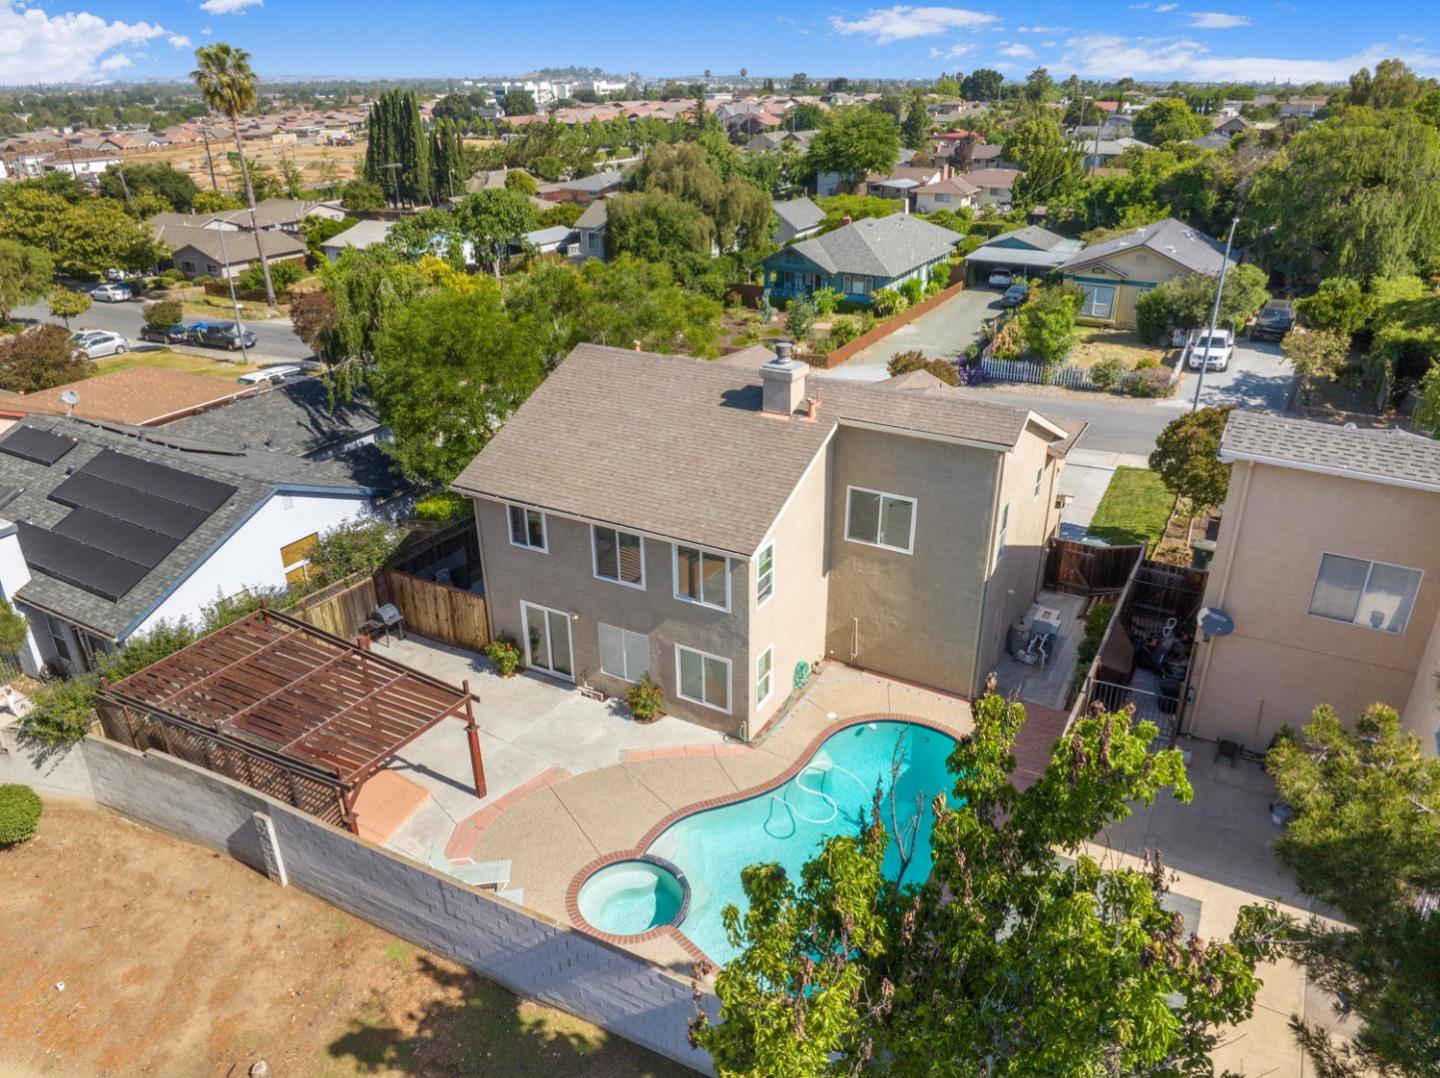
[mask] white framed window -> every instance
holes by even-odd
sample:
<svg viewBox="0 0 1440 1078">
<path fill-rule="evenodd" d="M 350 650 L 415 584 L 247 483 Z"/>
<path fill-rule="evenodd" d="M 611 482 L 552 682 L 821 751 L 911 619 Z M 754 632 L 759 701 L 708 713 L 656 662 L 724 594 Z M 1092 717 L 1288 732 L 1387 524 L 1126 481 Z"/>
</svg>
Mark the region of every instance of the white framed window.
<svg viewBox="0 0 1440 1078">
<path fill-rule="evenodd" d="M 1090 284 L 1082 284 L 1081 288 L 1084 296 L 1084 301 L 1079 313 L 1080 316 L 1104 319 L 1110 318 L 1112 314 L 1116 290 L 1114 286 Z"/>
<path fill-rule="evenodd" d="M 850 541 L 911 554 L 913 550 L 914 527 L 916 504 L 915 499 L 851 486 L 847 488 L 846 537 Z"/>
<path fill-rule="evenodd" d="M 762 605 L 772 596 L 774 587 L 774 557 L 775 545 L 773 541 L 762 547 L 756 561 L 756 599 L 757 607 Z"/>
<path fill-rule="evenodd" d="M 1038 499 L 1041 496 L 1044 470 L 1043 466 L 1037 469 L 1034 487 L 1034 497 Z"/>
<path fill-rule="evenodd" d="M 1309 613 L 1318 617 L 1345 622 L 1398 635 L 1405 631 L 1423 575 L 1420 570 L 1325 552 L 1322 556 L 1309 606 Z"/>
<path fill-rule="evenodd" d="M 598 623 L 598 632 L 601 669 L 605 674 L 630 682 L 636 682 L 650 671 L 650 650 L 648 636 L 604 623 Z"/>
<path fill-rule="evenodd" d="M 1000 515 L 996 546 L 996 564 L 998 565 L 1004 555 L 1008 538 L 1008 521 L 1009 507 L 1008 503 L 1002 507 Z"/>
<path fill-rule="evenodd" d="M 756 672 L 755 702 L 757 707 L 765 703 L 771 695 L 773 684 L 773 645 L 767 647 L 757 660 Z"/>
<path fill-rule="evenodd" d="M 696 546 L 676 544 L 674 548 L 674 593 L 676 599 L 726 611 L 730 610 L 730 574 L 728 557 Z"/>
<path fill-rule="evenodd" d="M 515 505 L 508 505 L 507 510 L 509 525 L 510 541 L 512 545 L 548 554 L 545 516 L 540 511 Z"/>
<path fill-rule="evenodd" d="M 644 571 L 644 538 L 638 534 L 598 525 L 591 525 L 593 573 L 596 577 L 643 590 L 645 586 Z"/>
<path fill-rule="evenodd" d="M 677 645 L 676 656 L 678 695 L 682 698 L 727 713 L 730 709 L 731 661 L 724 658 Z"/>
</svg>

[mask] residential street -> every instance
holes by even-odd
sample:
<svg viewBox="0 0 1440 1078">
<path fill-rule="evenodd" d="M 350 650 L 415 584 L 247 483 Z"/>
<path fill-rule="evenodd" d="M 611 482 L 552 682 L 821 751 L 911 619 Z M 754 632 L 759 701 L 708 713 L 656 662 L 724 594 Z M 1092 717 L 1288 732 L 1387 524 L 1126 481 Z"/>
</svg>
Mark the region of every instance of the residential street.
<svg viewBox="0 0 1440 1078">
<path fill-rule="evenodd" d="M 144 323 L 142 302 L 138 300 L 117 303 L 96 302 L 82 315 L 71 320 L 72 329 L 101 329 L 123 333 L 130 341 L 133 349 L 142 346 L 139 334 Z M 260 361 L 305 359 L 312 355 L 311 351 L 294 333 L 289 318 L 267 321 L 251 321 L 244 323 L 255 335 L 257 343 L 252 352 Z M 41 321 L 61 323 L 60 319 L 51 317 L 44 302 L 13 309 L 12 317 L 19 321 Z M 222 313 L 219 320 L 227 320 Z M 187 321 L 199 320 L 187 317 Z"/>
</svg>

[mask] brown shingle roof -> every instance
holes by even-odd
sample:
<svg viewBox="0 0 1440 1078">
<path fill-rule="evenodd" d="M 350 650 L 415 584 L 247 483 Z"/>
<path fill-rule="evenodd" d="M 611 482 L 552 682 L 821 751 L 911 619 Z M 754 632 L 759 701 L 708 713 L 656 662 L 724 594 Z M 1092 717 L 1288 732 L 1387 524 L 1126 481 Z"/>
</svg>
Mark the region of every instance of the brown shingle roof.
<svg viewBox="0 0 1440 1078">
<path fill-rule="evenodd" d="M 456 491 L 518 502 L 748 556 L 758 547 L 796 483 L 838 423 L 955 439 L 1004 451 L 1016 445 L 1032 413 L 952 393 L 902 393 L 865 384 L 810 378 L 809 395 L 820 399 L 817 419 L 779 417 L 761 412 L 760 355 L 734 355 L 721 364 L 582 343 L 578 345 L 453 483 Z"/>
<path fill-rule="evenodd" d="M 32 413 L 62 415 L 70 411 L 60 395 L 73 388 L 81 397 L 73 412 L 77 417 L 136 425 L 155 425 L 234 398 L 255 393 L 255 387 L 241 386 L 230 380 L 168 369 L 137 366 L 107 373 L 67 385 L 7 398 L 5 408 Z"/>
</svg>

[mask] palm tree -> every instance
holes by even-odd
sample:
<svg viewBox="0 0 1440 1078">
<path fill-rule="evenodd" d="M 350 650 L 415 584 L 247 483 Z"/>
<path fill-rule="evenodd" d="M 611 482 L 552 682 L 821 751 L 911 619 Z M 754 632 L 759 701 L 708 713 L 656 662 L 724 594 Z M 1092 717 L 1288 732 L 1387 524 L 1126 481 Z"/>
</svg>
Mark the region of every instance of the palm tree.
<svg viewBox="0 0 1440 1078">
<path fill-rule="evenodd" d="M 256 218 L 256 201 L 238 127 L 238 117 L 254 107 L 257 99 L 257 79 L 251 67 L 249 53 L 225 43 L 216 43 L 196 49 L 197 68 L 189 75 L 199 89 L 203 99 L 209 108 L 228 117 L 231 123 L 251 219 L 251 228 L 257 247 L 268 305 L 276 306 L 276 297 Z"/>
</svg>

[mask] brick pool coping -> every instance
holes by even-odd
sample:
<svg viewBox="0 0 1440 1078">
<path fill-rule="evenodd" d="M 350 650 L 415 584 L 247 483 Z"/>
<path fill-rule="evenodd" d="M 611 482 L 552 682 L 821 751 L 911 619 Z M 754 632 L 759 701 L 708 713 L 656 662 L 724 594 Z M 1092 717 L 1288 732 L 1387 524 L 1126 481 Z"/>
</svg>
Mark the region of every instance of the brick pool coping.
<svg viewBox="0 0 1440 1078">
<path fill-rule="evenodd" d="M 634 847 L 602 855 L 583 866 L 572 879 L 566 890 L 565 907 L 572 924 L 580 931 L 611 944 L 626 946 L 668 937 L 701 965 L 716 969 L 721 965 L 707 955 L 675 925 L 661 925 L 638 934 L 624 935 L 605 932 L 588 923 L 580 913 L 578 899 L 581 886 L 593 873 L 610 864 L 643 858 L 647 849 L 662 833 L 680 819 L 704 811 L 748 800 L 779 787 L 799 773 L 811 760 L 822 744 L 837 733 L 855 726 L 878 722 L 900 722 L 926 728 L 956 739 L 961 735 L 954 729 L 936 721 L 898 713 L 872 713 L 832 724 L 819 732 L 801 751 L 793 762 L 772 778 L 745 789 L 696 802 L 668 813 L 642 835 Z"/>
</svg>

